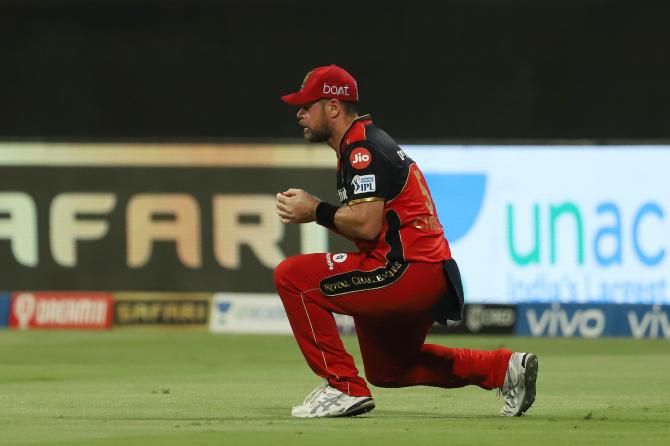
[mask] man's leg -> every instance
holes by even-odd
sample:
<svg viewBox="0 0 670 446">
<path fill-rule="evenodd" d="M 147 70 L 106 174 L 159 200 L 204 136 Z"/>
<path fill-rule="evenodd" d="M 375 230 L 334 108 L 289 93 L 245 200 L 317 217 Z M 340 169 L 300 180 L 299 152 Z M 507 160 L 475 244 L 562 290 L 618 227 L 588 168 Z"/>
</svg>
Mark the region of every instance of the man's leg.
<svg viewBox="0 0 670 446">
<path fill-rule="evenodd" d="M 507 368 L 512 352 L 504 349 L 488 351 L 454 348 L 424 343 L 433 322 L 430 311 L 444 293 L 447 285 L 442 270 L 442 264 L 416 263 L 410 266 L 401 279 L 391 286 L 380 291 L 380 296 L 373 292 L 357 297 L 363 302 L 371 301 L 373 306 L 379 307 L 379 300 L 383 299 L 386 311 L 359 312 L 355 314 L 356 330 L 364 362 L 366 376 L 369 382 L 380 387 L 400 387 L 424 385 L 448 388 L 476 385 L 486 389 L 498 388 L 503 385 Z"/>
<path fill-rule="evenodd" d="M 327 379 L 332 387 L 352 396 L 370 396 L 366 383 L 361 379 L 350 355 L 345 351 L 338 334 L 332 312 L 354 316 L 367 378 L 373 384 L 383 387 L 400 387 L 422 385 L 450 388 L 474 385 L 487 389 L 497 388 L 505 385 L 512 352 L 505 349 L 490 351 L 452 348 L 424 343 L 432 322 L 430 311 L 445 290 L 446 284 L 440 264 L 412 263 L 390 283 L 371 289 L 358 291 L 351 289 L 342 294 L 325 296 L 318 285 L 326 277 L 346 278 L 352 270 L 371 271 L 381 265 L 371 265 L 368 258 L 351 253 L 345 262 L 334 263 L 329 255 L 315 254 L 290 258 L 279 266 L 275 273 L 276 286 L 286 309 L 297 341 L 311 368 L 319 375 Z M 522 395 L 516 415 L 522 413 L 533 403 Z M 518 381 L 525 378 L 525 372 L 521 372 Z"/>
<path fill-rule="evenodd" d="M 431 344 L 424 344 L 426 336 L 432 324 L 431 318 L 426 315 L 408 313 L 407 317 L 383 320 L 364 318 L 356 318 L 356 327 L 365 367 L 366 377 L 371 384 L 381 387 L 401 387 L 421 385 L 452 388 L 474 385 L 487 389 L 497 388 L 503 385 L 508 365 L 512 352 L 504 349 L 488 351 L 454 348 Z"/>
<path fill-rule="evenodd" d="M 446 285 L 440 264 L 412 263 L 400 279 L 385 287 L 328 297 L 320 292 L 319 283 L 323 278 L 360 268 L 362 258 L 350 253 L 345 264 L 329 263 L 325 254 L 313 254 L 289 258 L 278 267 L 275 273 L 276 285 L 285 307 L 298 343 L 310 366 L 318 375 L 328 379 L 332 386 L 343 392 L 353 395 L 370 395 L 365 382 L 361 379 L 350 355 L 345 351 L 338 334 L 332 312 L 354 315 L 356 321 L 357 333 L 368 380 L 377 386 L 396 387 L 427 385 L 449 388 L 476 385 L 488 389 L 502 386 L 512 352 L 507 350 L 484 351 L 452 348 L 424 343 L 432 322 L 429 312 L 444 292 Z"/>
<path fill-rule="evenodd" d="M 346 351 L 341 341 L 332 312 L 350 314 L 348 307 L 338 306 L 336 300 L 330 300 L 321 294 L 319 287 L 320 280 L 329 275 L 333 275 L 336 267 L 341 270 L 341 266 L 332 261 L 330 254 L 310 254 L 288 258 L 275 269 L 275 285 L 285 308 L 296 340 L 310 368 L 319 376 L 328 380 L 330 386 L 350 396 L 370 396 L 370 391 L 365 382 L 360 376 L 352 358 Z M 354 255 L 349 254 L 348 264 L 358 265 Z"/>
</svg>

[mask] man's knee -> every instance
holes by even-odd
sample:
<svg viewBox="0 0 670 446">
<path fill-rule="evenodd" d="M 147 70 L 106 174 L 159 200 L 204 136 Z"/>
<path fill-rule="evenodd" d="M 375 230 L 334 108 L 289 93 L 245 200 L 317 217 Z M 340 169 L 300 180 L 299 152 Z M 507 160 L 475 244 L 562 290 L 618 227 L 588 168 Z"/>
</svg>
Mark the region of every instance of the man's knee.
<svg viewBox="0 0 670 446">
<path fill-rule="evenodd" d="M 289 257 L 282 261 L 274 270 L 274 283 L 277 290 L 279 291 L 283 289 L 295 289 L 296 287 L 295 280 L 302 274 L 300 264 L 301 260 L 301 256 L 292 256 L 294 257 Z"/>
<path fill-rule="evenodd" d="M 399 374 L 393 373 L 382 373 L 378 371 L 374 371 L 370 372 L 366 371 L 366 378 L 369 383 L 376 387 L 391 388 L 404 387 L 402 378 Z"/>
<path fill-rule="evenodd" d="M 274 281 L 275 287 L 278 291 L 281 288 L 285 288 L 289 277 L 289 273 L 291 269 L 292 258 L 290 257 L 284 260 L 277 265 L 274 271 Z"/>
</svg>

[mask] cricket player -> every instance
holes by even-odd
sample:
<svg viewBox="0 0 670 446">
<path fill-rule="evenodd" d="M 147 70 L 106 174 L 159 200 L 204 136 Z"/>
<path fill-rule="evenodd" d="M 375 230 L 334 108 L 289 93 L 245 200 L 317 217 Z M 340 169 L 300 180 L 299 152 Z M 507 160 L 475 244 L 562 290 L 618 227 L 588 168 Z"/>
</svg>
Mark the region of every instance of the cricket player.
<svg viewBox="0 0 670 446">
<path fill-rule="evenodd" d="M 314 68 L 307 74 L 299 91 L 282 97 L 283 101 L 298 108 L 297 119 L 307 141 L 328 143 L 337 156 L 337 190 L 341 205 L 321 201 L 304 190 L 292 187 L 277 195 L 277 213 L 284 224 L 317 223 L 353 241 L 358 252 L 308 254 L 288 258 L 275 269 L 275 285 L 286 311 L 296 340 L 309 366 L 323 381 L 291 414 L 296 417 L 326 417 L 355 416 L 372 410 L 375 406 L 370 390 L 341 342 L 333 313 L 353 316 L 367 380 L 372 385 L 382 387 L 430 386 L 452 388 L 473 385 L 486 389 L 500 389 L 505 403 L 499 413 L 504 416 L 520 416 L 529 409 L 535 400 L 538 359 L 533 353 L 515 353 L 505 349 L 485 351 L 454 348 L 424 343 L 433 322 L 462 319 L 463 295 L 458 268 L 452 257 L 427 184 L 417 164 L 382 130 L 376 127 L 369 115 L 359 116 L 356 107 L 359 96 L 356 80 L 346 71 L 336 65 Z"/>
</svg>

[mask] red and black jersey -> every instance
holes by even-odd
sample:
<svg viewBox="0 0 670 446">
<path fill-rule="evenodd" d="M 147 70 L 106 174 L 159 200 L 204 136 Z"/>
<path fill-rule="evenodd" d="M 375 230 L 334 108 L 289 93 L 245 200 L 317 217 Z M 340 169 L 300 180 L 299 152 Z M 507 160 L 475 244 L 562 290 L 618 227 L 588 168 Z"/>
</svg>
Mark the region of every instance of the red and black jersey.
<svg viewBox="0 0 670 446">
<path fill-rule="evenodd" d="M 385 202 L 382 230 L 375 241 L 355 240 L 358 249 L 383 261 L 414 262 L 440 262 L 452 258 L 449 246 L 438 218 L 428 186 L 417 164 L 409 158 L 388 134 L 374 125 L 369 115 L 357 118 L 345 133 L 340 144 L 340 155 L 337 174 L 338 194 L 342 203 L 352 205 L 360 202 L 381 200 Z"/>
</svg>

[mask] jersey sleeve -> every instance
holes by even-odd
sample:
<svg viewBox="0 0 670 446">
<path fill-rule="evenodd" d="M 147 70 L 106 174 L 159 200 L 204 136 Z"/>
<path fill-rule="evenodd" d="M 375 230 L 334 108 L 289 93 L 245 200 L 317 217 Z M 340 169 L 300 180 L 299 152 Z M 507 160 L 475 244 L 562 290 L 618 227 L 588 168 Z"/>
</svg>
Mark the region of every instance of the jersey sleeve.
<svg viewBox="0 0 670 446">
<path fill-rule="evenodd" d="M 360 141 L 346 147 L 342 156 L 341 163 L 343 186 L 346 198 L 342 203 L 350 205 L 367 201 L 385 201 L 390 197 L 391 189 L 391 166 L 382 152 L 378 150 L 368 141 Z"/>
</svg>

